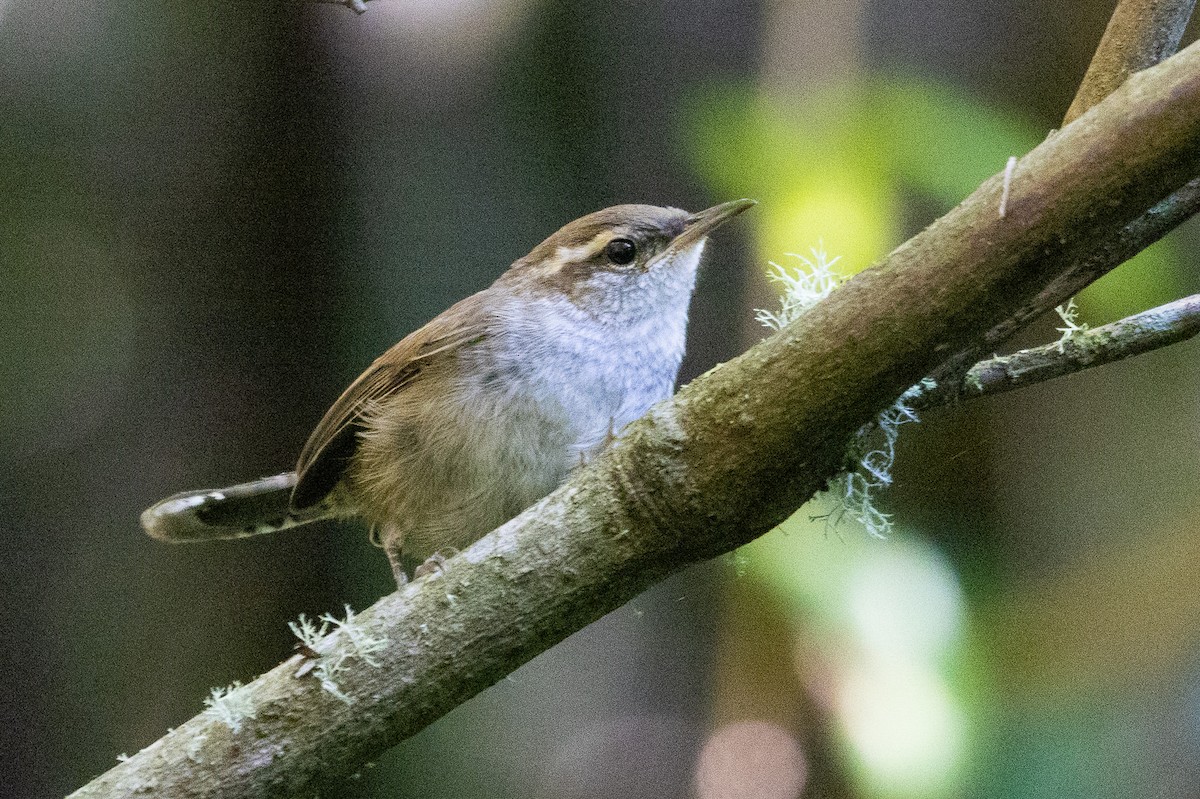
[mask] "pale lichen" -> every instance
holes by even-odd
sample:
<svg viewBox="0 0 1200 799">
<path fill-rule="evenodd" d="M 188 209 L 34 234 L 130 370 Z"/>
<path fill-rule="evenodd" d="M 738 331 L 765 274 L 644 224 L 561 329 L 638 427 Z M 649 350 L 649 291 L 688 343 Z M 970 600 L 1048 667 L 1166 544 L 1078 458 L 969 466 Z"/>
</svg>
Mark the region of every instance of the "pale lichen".
<svg viewBox="0 0 1200 799">
<path fill-rule="evenodd" d="M 789 257 L 797 259 L 801 266 L 790 269 L 770 261 L 769 279 L 782 285 L 783 291 L 780 298 L 781 309 L 777 312 L 760 309 L 756 311 L 756 320 L 775 331 L 781 329 L 834 291 L 843 280 L 843 276 L 832 269 L 841 257 L 828 258 L 823 246 L 810 249 L 813 259 L 794 253 L 786 253 Z"/>
<path fill-rule="evenodd" d="M 251 691 L 239 681 L 234 681 L 230 686 L 212 689 L 209 697 L 204 700 L 206 714 L 215 718 L 226 725 L 235 733 L 240 731 L 244 722 L 255 717 L 255 711 Z"/>
<path fill-rule="evenodd" d="M 851 445 L 849 456 L 856 464 L 856 469 L 842 473 L 830 481 L 828 492 L 835 500 L 836 506 L 828 518 L 835 519 L 847 515 L 859 522 L 873 537 L 886 538 L 892 530 L 892 517 L 878 509 L 874 501 L 879 491 L 891 485 L 893 479 L 892 474 L 900 425 L 921 421 L 911 404 L 922 393 L 934 390 L 937 385 L 934 379 L 926 378 L 907 390 L 872 422 L 859 430 Z M 884 438 L 881 446 L 871 446 L 872 442 L 878 440 L 876 432 Z"/>
<path fill-rule="evenodd" d="M 1057 343 L 1059 353 L 1064 354 L 1064 344 L 1078 334 L 1088 331 L 1089 327 L 1087 323 L 1079 323 L 1078 318 L 1079 310 L 1073 297 L 1064 305 L 1056 306 L 1055 311 L 1066 326 L 1055 328 L 1061 335 Z"/>
<path fill-rule="evenodd" d="M 194 735 L 187 744 L 185 752 L 189 760 L 196 763 L 202 762 L 201 753 L 207 740 L 207 733 L 201 732 Z"/>
<path fill-rule="evenodd" d="M 352 698 L 342 690 L 337 681 L 338 675 L 344 671 L 350 661 L 356 658 L 376 669 L 380 664 L 373 656 L 384 649 L 388 643 L 384 637 L 373 635 L 355 619 L 354 613 L 347 603 L 344 620 L 327 613 L 318 618 L 320 625 L 301 614 L 297 622 L 289 622 L 289 627 L 300 641 L 302 646 L 317 654 L 312 672 L 324 690 L 347 704 L 352 703 Z M 327 635 L 337 635 L 333 646 L 325 646 L 324 641 Z"/>
<path fill-rule="evenodd" d="M 297 622 L 288 622 L 288 627 L 299 640 L 304 647 L 315 649 L 318 643 L 329 632 L 329 624 L 324 621 L 318 629 L 315 622 L 307 617 L 304 613 L 300 613 Z"/>
<path fill-rule="evenodd" d="M 835 505 L 824 517 L 835 525 L 847 516 L 857 521 L 874 537 L 886 537 L 892 528 L 891 516 L 879 510 L 875 502 L 877 492 L 891 484 L 898 429 L 903 424 L 920 421 L 910 403 L 919 393 L 932 390 L 937 385 L 931 378 L 927 378 L 908 390 L 871 423 L 861 428 L 850 443 L 847 460 L 855 464 L 855 469 L 845 471 L 830 481 L 825 493 Z M 782 284 L 781 309 L 777 312 L 758 310 L 755 317 L 765 326 L 777 330 L 789 324 L 830 294 L 843 282 L 844 277 L 831 269 L 840 258 L 830 259 L 823 247 L 811 248 L 812 259 L 789 253 L 801 263 L 791 270 L 771 262 L 770 280 Z M 883 445 L 875 446 L 877 432 L 883 436 Z"/>
</svg>

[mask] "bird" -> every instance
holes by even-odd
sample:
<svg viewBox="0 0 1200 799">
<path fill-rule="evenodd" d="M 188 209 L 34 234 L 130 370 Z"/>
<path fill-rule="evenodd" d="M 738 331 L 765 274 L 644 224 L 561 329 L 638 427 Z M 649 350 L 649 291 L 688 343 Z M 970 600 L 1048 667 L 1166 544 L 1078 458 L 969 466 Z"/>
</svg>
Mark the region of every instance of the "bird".
<svg viewBox="0 0 1200 799">
<path fill-rule="evenodd" d="M 684 350 L 689 307 L 707 236 L 756 202 L 741 198 L 693 214 L 677 208 L 632 203 L 605 208 L 568 223 L 515 262 L 487 288 L 460 301 L 383 353 L 334 402 L 304 444 L 294 470 L 225 488 L 185 491 L 158 502 L 141 515 L 141 524 L 152 538 L 174 543 L 244 537 L 277 531 L 327 518 L 359 517 L 385 552 L 399 587 L 451 552 L 462 549 L 538 501 L 619 437 L 623 428 L 673 392 Z"/>
</svg>

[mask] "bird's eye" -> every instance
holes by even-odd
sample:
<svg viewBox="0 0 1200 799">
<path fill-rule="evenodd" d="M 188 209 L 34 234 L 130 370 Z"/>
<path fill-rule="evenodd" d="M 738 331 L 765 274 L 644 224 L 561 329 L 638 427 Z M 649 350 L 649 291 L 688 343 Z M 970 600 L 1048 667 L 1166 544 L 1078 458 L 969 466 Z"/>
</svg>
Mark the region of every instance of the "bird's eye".
<svg viewBox="0 0 1200 799">
<path fill-rule="evenodd" d="M 616 238 L 609 242 L 605 248 L 605 253 L 608 259 L 615 264 L 620 265 L 626 265 L 630 263 L 635 259 L 636 253 L 636 247 L 633 241 L 625 238 Z"/>
</svg>

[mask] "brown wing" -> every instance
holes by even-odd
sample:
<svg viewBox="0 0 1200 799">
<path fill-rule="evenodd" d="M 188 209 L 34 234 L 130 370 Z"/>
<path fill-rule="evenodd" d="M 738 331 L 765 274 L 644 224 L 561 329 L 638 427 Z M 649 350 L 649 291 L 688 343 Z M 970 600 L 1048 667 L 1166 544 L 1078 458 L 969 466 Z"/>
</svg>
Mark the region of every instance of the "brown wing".
<svg viewBox="0 0 1200 799">
<path fill-rule="evenodd" d="M 340 481 L 358 445 L 358 433 L 362 426 L 364 414 L 378 402 L 394 395 L 419 377 L 421 370 L 438 359 L 481 341 L 486 337 L 486 315 L 480 311 L 484 304 L 479 293 L 458 303 L 390 348 L 350 385 L 326 413 L 305 444 L 297 464 L 297 482 L 291 496 L 291 507 L 302 509 L 320 502 Z"/>
</svg>

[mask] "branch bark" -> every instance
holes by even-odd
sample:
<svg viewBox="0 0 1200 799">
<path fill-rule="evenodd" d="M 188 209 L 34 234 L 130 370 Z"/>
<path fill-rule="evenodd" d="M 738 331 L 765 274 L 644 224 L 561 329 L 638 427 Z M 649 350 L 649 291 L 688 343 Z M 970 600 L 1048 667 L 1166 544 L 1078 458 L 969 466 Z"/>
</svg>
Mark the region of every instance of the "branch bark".
<svg viewBox="0 0 1200 799">
<path fill-rule="evenodd" d="M 1195 4 L 1195 0 L 1120 0 L 1074 99 L 1065 116 L 1063 124 L 1069 124 L 1121 85 L 1131 74 L 1154 65 L 1176 52 Z"/>
<path fill-rule="evenodd" d="M 970 370 L 982 354 L 996 347 L 1039 315 L 1059 304 L 1156 241 L 1200 211 L 1200 177 L 1196 177 L 1125 226 L 1097 238 L 1090 254 L 1053 280 L 1035 297 L 989 330 L 977 347 L 969 348 L 940 366 L 933 376 L 940 386 L 962 385 Z M 1120 0 L 1063 123 L 1067 125 L 1116 89 L 1132 74 L 1155 65 L 1175 51 L 1193 11 L 1195 0 Z"/>
<path fill-rule="evenodd" d="M 1135 75 L 1107 99 L 1021 159 L 1013 173 L 1005 217 L 997 213 L 1003 178 L 993 176 L 956 208 L 776 335 L 691 383 L 632 426 L 610 450 L 543 501 L 451 560 L 444 571 L 382 599 L 359 617 L 360 633 L 387 641 L 373 661 L 350 658 L 337 683 L 348 703 L 328 692 L 312 674 L 299 677 L 300 655 L 252 682 L 241 697 L 252 713 L 236 730 L 212 713 L 201 714 L 75 793 L 79 798 L 138 795 L 252 797 L 309 795 L 417 731 L 556 642 L 623 603 L 673 570 L 736 548 L 780 523 L 840 469 L 847 439 L 903 390 L 978 343 L 984 334 L 1045 299 L 1046 286 L 1060 285 L 1090 260 L 1096 243 L 1110 240 L 1112 230 L 1137 231 L 1132 222 L 1200 172 L 1200 44 Z M 351 636 L 343 629 L 331 637 L 328 652 L 345 651 Z"/>
<path fill-rule="evenodd" d="M 1064 340 L 985 360 L 975 364 L 956 382 L 945 382 L 917 393 L 909 404 L 916 411 L 963 400 L 1002 393 L 1118 361 L 1190 339 L 1200 333 L 1200 295 L 1193 295 L 1106 325 L 1072 335 Z"/>
</svg>

